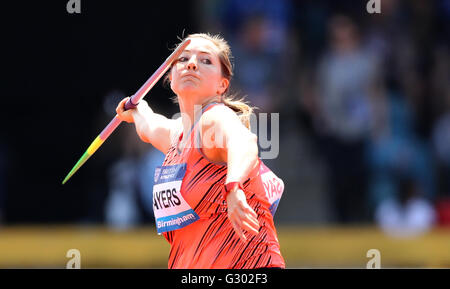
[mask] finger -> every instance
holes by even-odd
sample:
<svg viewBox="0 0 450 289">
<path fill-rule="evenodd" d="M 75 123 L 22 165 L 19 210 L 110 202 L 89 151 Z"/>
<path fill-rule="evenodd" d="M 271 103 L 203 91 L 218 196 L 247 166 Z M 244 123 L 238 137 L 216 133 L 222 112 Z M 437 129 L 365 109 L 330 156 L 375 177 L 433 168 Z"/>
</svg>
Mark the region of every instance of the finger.
<svg viewBox="0 0 450 289">
<path fill-rule="evenodd" d="M 252 215 L 246 211 L 245 212 L 241 210 L 240 209 L 238 216 L 236 216 L 236 219 L 240 220 L 238 221 L 245 220 L 249 223 L 251 223 L 254 227 L 259 228 L 259 221 Z"/>
<path fill-rule="evenodd" d="M 244 242 L 248 241 L 247 240 L 242 230 L 243 229 L 237 228 L 239 227 L 234 227 L 235 232 L 236 232 L 240 239 Z"/>
<path fill-rule="evenodd" d="M 246 217 L 250 219 L 254 223 L 257 225 L 259 225 L 259 220 L 258 222 L 257 216 L 255 216 L 249 212 L 247 210 L 246 212 Z"/>
<path fill-rule="evenodd" d="M 254 210 L 249 206 L 246 207 L 246 212 L 250 213 L 254 218 L 257 218 L 258 216 Z"/>
<path fill-rule="evenodd" d="M 245 229 L 245 230 L 249 231 L 253 234 L 258 234 L 260 226 L 259 227 L 259 222 L 255 221 L 253 221 L 249 214 L 241 218 L 237 217 L 239 216 L 234 216 L 232 220 L 233 220 L 237 227 L 241 230 Z"/>
<path fill-rule="evenodd" d="M 231 221 L 231 222 L 233 226 L 234 230 L 241 240 L 245 242 L 246 240 L 246 238 L 242 230 L 238 224 L 237 226 L 237 223 L 233 221 Z"/>
<path fill-rule="evenodd" d="M 248 214 L 247 215 L 246 219 L 242 219 L 248 222 L 253 227 L 258 230 L 260 225 L 258 220 L 252 216 Z"/>
<path fill-rule="evenodd" d="M 247 206 L 242 210 L 241 209 L 240 215 L 241 219 L 245 219 L 247 218 L 251 220 L 257 226 L 259 226 L 259 221 L 257 220 L 257 216 L 256 214 L 251 207 Z"/>
<path fill-rule="evenodd" d="M 257 235 L 259 232 L 255 226 L 250 224 L 246 221 L 242 221 L 242 225 L 243 229 L 244 229 L 251 233 L 255 235 Z"/>
<path fill-rule="evenodd" d="M 130 97 L 128 97 L 124 98 L 120 103 L 122 108 L 123 106 L 124 108 L 125 103 L 129 101 Z"/>
<path fill-rule="evenodd" d="M 128 98 L 130 97 L 127 97 L 125 98 L 119 102 L 119 103 L 116 109 L 116 111 L 119 115 L 119 112 L 123 112 L 124 110 L 124 105 L 127 100 L 128 102 Z"/>
<path fill-rule="evenodd" d="M 249 224 L 257 230 L 259 230 L 260 224 L 259 226 L 259 221 L 251 216 L 247 216 L 249 217 L 247 218 L 249 222 Z"/>
<path fill-rule="evenodd" d="M 254 219 L 250 214 L 245 212 L 242 208 L 238 207 L 232 212 L 229 212 L 228 217 L 229 219 L 234 221 L 237 225 L 241 226 L 242 224 L 242 220 L 247 220 L 251 219 L 254 221 L 255 221 L 255 217 Z"/>
</svg>

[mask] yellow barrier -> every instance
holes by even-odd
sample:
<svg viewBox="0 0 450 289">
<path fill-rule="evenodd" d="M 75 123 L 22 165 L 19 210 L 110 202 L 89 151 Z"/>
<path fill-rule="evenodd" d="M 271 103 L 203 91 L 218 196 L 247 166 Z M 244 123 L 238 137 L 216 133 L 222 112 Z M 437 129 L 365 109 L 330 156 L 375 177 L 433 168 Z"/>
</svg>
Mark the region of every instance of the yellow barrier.
<svg viewBox="0 0 450 289">
<path fill-rule="evenodd" d="M 0 268 L 65 268 L 68 261 L 66 254 L 69 249 L 78 249 L 81 254 L 81 268 L 166 268 L 170 248 L 164 237 L 157 235 L 154 227 L 145 227 L 122 231 L 116 231 L 102 227 L 67 226 L 25 227 L 0 227 Z M 377 229 L 370 227 L 314 228 L 277 226 L 282 253 L 286 261 L 287 268 L 365 268 L 369 259 L 366 255 L 369 249 L 376 249 L 381 252 L 381 268 L 392 267 L 426 267 L 431 268 L 450 267 L 450 230 L 438 229 L 415 238 L 405 239 L 388 237 Z"/>
<path fill-rule="evenodd" d="M 170 247 L 163 236 L 157 236 L 154 228 L 141 228 L 124 231 L 116 231 L 100 227 L 13 227 L 0 229 L 0 267 L 5 268 L 17 267 L 24 268 L 36 267 L 57 268 L 65 268 L 69 259 L 65 256 L 69 249 L 78 249 L 81 254 L 81 268 L 167 268 L 167 260 Z"/>
<path fill-rule="evenodd" d="M 281 227 L 278 231 L 282 253 L 286 258 L 287 267 L 294 268 L 366 268 L 367 262 L 371 259 L 366 256 L 369 249 L 376 249 L 381 253 L 381 268 L 433 268 L 450 267 L 450 229 L 437 229 L 422 235 L 412 238 L 396 238 L 388 236 L 378 229 L 371 227 L 307 228 Z"/>
</svg>

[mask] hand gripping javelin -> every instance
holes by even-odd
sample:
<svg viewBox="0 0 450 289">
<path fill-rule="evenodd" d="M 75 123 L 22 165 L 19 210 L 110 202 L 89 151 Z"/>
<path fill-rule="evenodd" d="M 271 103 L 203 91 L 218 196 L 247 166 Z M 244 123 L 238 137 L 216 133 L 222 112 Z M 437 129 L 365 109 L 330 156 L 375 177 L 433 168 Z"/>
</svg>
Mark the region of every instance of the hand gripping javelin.
<svg viewBox="0 0 450 289">
<path fill-rule="evenodd" d="M 165 61 L 154 73 L 141 87 L 126 103 L 124 107 L 126 110 L 134 108 L 138 105 L 140 101 L 156 83 L 167 71 L 171 65 L 179 56 L 191 41 L 187 38 Z M 62 184 L 65 184 L 70 178 L 95 152 L 105 141 L 111 134 L 119 125 L 122 121 L 118 118 L 117 114 L 112 120 L 95 139 L 65 178 Z"/>
</svg>

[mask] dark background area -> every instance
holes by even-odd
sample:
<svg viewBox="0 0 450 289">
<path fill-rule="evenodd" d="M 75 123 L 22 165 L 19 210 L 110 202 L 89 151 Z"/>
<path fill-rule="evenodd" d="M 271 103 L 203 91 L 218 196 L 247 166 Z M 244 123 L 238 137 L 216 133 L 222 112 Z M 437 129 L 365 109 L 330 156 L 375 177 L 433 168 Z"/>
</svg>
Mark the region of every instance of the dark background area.
<svg viewBox="0 0 450 289">
<path fill-rule="evenodd" d="M 102 100 L 114 85 L 128 95 L 133 94 L 162 63 L 182 35 L 197 29 L 192 18 L 190 1 L 81 1 L 82 14 L 69 14 L 66 10 L 67 1 L 11 1 L 2 7 L 4 64 L 3 87 L 4 111 L 2 115 L 2 141 L 7 155 L 6 186 L 4 221 L 8 223 L 56 223 L 88 221 L 102 221 L 103 208 L 89 208 L 90 198 L 105 198 L 106 194 L 95 194 L 91 191 L 105 183 L 105 168 L 108 164 L 107 154 L 120 155 L 121 151 L 112 145 L 128 124 L 122 124 L 100 149 L 65 186 L 60 183 L 85 150 L 112 117 L 102 116 Z M 171 104 L 169 91 L 159 82 L 147 96 L 157 103 L 162 112 L 177 108 Z"/>
</svg>

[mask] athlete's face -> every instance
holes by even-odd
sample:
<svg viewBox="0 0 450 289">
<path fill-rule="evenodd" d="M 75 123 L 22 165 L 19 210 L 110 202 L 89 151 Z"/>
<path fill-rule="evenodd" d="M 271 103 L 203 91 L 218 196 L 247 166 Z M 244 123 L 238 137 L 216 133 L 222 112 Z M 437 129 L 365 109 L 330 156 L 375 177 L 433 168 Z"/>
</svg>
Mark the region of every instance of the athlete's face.
<svg viewBox="0 0 450 289">
<path fill-rule="evenodd" d="M 170 74 L 171 88 L 178 96 L 195 97 L 200 99 L 217 95 L 221 95 L 228 87 L 229 81 L 222 76 L 221 65 L 219 57 L 219 51 L 215 44 L 208 40 L 203 38 L 196 37 L 191 39 L 190 43 L 182 53 L 172 68 Z"/>
</svg>

